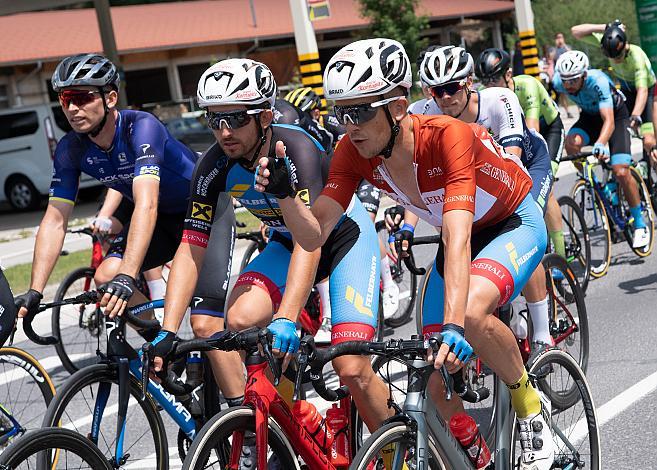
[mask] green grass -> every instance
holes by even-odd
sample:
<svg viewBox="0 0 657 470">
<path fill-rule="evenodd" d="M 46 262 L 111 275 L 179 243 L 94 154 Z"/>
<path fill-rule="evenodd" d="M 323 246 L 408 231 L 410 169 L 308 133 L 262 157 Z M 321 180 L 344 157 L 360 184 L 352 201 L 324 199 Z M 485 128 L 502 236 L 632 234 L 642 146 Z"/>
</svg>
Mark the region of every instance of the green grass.
<svg viewBox="0 0 657 470">
<path fill-rule="evenodd" d="M 90 249 L 70 253 L 69 255 L 60 257 L 49 280 L 48 284 L 57 284 L 71 271 L 77 268 L 89 265 L 91 257 L 91 249 Z M 17 295 L 22 293 L 29 289 L 31 275 L 32 263 L 25 263 L 7 268 L 4 273 L 14 294 Z"/>
<path fill-rule="evenodd" d="M 236 221 L 247 224 L 245 228 L 238 228 L 238 232 L 246 232 L 259 230 L 260 224 L 260 220 L 247 211 L 241 211 L 236 214 Z"/>
</svg>

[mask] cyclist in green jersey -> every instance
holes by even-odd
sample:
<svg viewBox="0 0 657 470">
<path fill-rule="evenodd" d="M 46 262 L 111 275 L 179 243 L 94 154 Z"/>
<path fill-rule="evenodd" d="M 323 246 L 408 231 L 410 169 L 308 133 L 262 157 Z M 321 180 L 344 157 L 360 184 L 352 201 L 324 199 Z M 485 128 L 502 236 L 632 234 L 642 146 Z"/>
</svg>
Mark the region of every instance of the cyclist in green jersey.
<svg viewBox="0 0 657 470">
<path fill-rule="evenodd" d="M 505 51 L 498 48 L 490 48 L 483 51 L 478 58 L 475 69 L 475 73 L 485 87 L 499 87 L 508 88 L 516 94 L 518 98 L 525 117 L 526 126 L 540 133 L 546 141 L 552 162 L 552 173 L 556 175 L 564 144 L 564 127 L 559 114 L 558 108 L 541 83 L 533 77 L 528 75 L 521 75 L 513 76 L 510 55 Z M 556 253 L 565 257 L 565 249 L 561 211 L 552 190 L 548 199 L 545 219 L 549 234 Z"/>
<path fill-rule="evenodd" d="M 626 99 L 626 105 L 631 114 L 631 126 L 636 129 L 640 129 L 644 137 L 644 148 L 651 156 L 653 164 L 657 164 L 657 149 L 654 128 L 654 119 L 657 115 L 654 109 L 654 93 L 656 78 L 650 62 L 646 54 L 639 46 L 629 43 L 624 24 L 617 20 L 609 24 L 584 24 L 573 26 L 571 30 L 574 37 L 593 44 L 599 44 L 604 55 L 608 58 L 613 75 Z"/>
</svg>

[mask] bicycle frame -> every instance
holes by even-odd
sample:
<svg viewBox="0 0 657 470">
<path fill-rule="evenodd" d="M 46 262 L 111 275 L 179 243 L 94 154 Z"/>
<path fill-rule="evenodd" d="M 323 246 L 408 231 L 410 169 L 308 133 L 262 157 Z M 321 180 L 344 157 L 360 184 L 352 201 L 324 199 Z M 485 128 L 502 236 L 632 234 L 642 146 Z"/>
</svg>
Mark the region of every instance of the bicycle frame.
<svg viewBox="0 0 657 470">
<path fill-rule="evenodd" d="M 246 360 L 247 378 L 244 405 L 249 406 L 255 410 L 257 468 L 267 468 L 268 420 L 270 415 L 281 428 L 289 441 L 294 443 L 293 449 L 302 457 L 308 468 L 334 470 L 339 466 L 347 466 L 351 460 L 351 450 L 347 445 L 347 456 L 332 452 L 317 444 L 310 433 L 304 427 L 267 377 L 265 373 L 268 367 L 266 360 L 256 352 L 249 355 Z M 228 468 L 235 469 L 239 468 L 239 461 L 244 438 L 244 431 L 233 433 L 233 438 L 229 464 Z M 340 408 L 350 421 L 350 399 L 347 397 L 340 402 Z M 347 429 L 339 430 L 333 430 L 335 435 L 345 432 L 347 436 L 347 442 L 351 443 L 351 425 Z"/>
<path fill-rule="evenodd" d="M 106 319 L 106 328 L 108 343 L 108 349 L 107 360 L 118 367 L 119 405 L 117 428 L 117 437 L 113 465 L 123 465 L 125 457 L 123 449 L 128 401 L 130 397 L 129 390 L 129 373 L 141 382 L 142 377 L 141 366 L 141 353 L 134 350 L 125 340 L 125 321 L 117 316 L 114 320 Z M 196 423 L 188 409 L 171 394 L 164 389 L 161 384 L 149 380 L 148 391 L 154 401 L 160 405 L 187 436 L 192 440 L 196 434 Z M 90 438 L 94 443 L 98 442 L 100 426 L 112 385 L 108 382 L 102 382 L 99 387 L 94 407 Z M 156 300 L 129 308 L 132 314 L 137 315 L 153 308 L 162 308 L 165 300 Z"/>
<path fill-rule="evenodd" d="M 595 196 L 594 192 L 597 193 L 603 203 L 604 208 L 608 216 L 610 216 L 612 222 L 621 232 L 625 230 L 628 220 L 620 217 L 604 193 L 602 188 L 603 184 L 598 180 L 593 170 L 593 165 L 584 160 L 583 165 L 583 173 L 581 176 L 584 181 L 586 181 L 588 188 L 591 194 L 592 200 L 595 201 Z M 601 221 L 595 220 L 596 225 Z M 594 217 L 598 217 L 594 210 Z"/>
</svg>

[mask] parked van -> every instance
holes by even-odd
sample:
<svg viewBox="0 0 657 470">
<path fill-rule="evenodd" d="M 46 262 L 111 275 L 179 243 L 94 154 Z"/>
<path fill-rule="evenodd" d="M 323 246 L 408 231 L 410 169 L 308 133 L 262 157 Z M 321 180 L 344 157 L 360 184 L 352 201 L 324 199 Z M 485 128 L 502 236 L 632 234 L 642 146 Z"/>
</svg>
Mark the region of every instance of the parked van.
<svg viewBox="0 0 657 470">
<path fill-rule="evenodd" d="M 71 128 L 59 104 L 46 104 L 0 110 L 0 201 L 7 200 L 16 210 L 32 210 L 39 207 L 41 196 L 48 194 L 52 174 L 54 153 L 57 143 Z M 88 175 L 82 174 L 80 182 L 81 189 L 102 184 Z"/>
</svg>

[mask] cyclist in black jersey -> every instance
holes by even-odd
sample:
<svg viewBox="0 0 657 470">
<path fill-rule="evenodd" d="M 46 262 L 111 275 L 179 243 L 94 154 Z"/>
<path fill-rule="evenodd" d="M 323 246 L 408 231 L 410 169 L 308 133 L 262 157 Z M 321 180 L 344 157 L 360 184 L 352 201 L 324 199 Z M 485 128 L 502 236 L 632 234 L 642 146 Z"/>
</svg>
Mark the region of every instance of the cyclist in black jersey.
<svg viewBox="0 0 657 470">
<path fill-rule="evenodd" d="M 323 188 L 326 177 L 326 154 L 320 144 L 297 125 L 272 124 L 276 87 L 272 74 L 264 64 L 247 59 L 227 59 L 214 65 L 204 72 L 199 82 L 197 96 L 200 106 L 207 109 L 207 121 L 218 141 L 198 161 L 194 171 L 191 199 L 186 219 L 183 241 L 174 261 L 169 279 L 178 285 L 196 279 L 197 268 L 206 251 L 217 195 L 223 193 L 231 194 L 249 211 L 272 229 L 272 235 L 265 249 L 241 273 L 230 295 L 227 314 L 227 326 L 234 331 L 254 326 L 267 326 L 273 334 L 273 352 L 288 357 L 298 349 L 299 339 L 296 330 L 296 320 L 306 302 L 311 286 L 319 280 L 329 277 L 333 318 L 332 342 L 373 339 L 377 323 L 379 266 L 376 244 L 377 236 L 362 206 L 354 197 L 323 249 L 304 251 L 291 237 L 281 200 L 298 200 L 310 207 Z M 368 357 L 338 358 L 333 364 L 342 381 L 347 384 L 369 428 L 373 429 L 389 416 L 386 404 L 387 388 L 373 372 Z M 262 193 L 254 189 L 255 171 L 260 157 L 273 159 L 283 153 L 288 157 L 275 160 L 288 166 L 295 176 L 296 189 L 283 192 Z M 180 287 L 176 294 L 168 299 L 163 327 L 167 336 L 172 337 L 178 328 L 192 289 Z M 204 331 L 208 336 L 222 328 L 220 322 L 207 321 Z M 230 377 L 235 382 L 244 385 L 243 375 Z M 166 355 L 166 348 L 156 349 L 156 356 Z"/>
<path fill-rule="evenodd" d="M 61 251 L 68 221 L 74 208 L 80 174 L 84 171 L 120 193 L 135 206 L 128 222 L 113 243 L 109 254 L 96 272 L 96 284 L 107 283 L 107 292 L 102 303 L 111 316 L 120 315 L 128 302 L 137 303 L 147 300 L 135 287 L 135 279 L 140 271 L 159 266 L 172 259 L 182 235 L 184 212 L 189 196 L 189 183 L 197 154 L 171 137 L 158 119 L 148 113 L 117 110 L 119 79 L 118 70 L 107 58 L 94 54 L 83 54 L 65 58 L 57 67 L 52 78 L 53 89 L 57 92 L 65 115 L 73 129 L 58 144 L 55 152 L 51 197 L 36 238 L 30 291 L 15 298 L 21 316 L 38 307 L 45 286 Z M 219 246 L 214 259 L 205 266 L 202 279 L 195 292 L 202 300 L 193 307 L 221 313 L 224 309 L 232 250 L 231 235 L 234 222 L 234 214 L 227 195 L 217 206 L 215 243 Z"/>
</svg>

